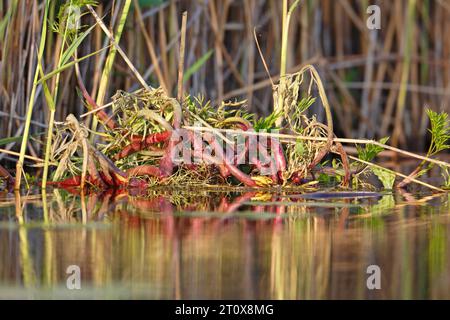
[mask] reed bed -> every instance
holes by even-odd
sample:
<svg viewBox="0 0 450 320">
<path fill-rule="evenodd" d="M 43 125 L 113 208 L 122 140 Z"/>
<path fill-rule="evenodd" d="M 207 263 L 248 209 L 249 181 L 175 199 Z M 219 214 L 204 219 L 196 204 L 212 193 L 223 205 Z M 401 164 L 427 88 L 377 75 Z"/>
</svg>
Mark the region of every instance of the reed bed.
<svg viewBox="0 0 450 320">
<path fill-rule="evenodd" d="M 381 30 L 370 30 L 365 22 L 368 17 L 366 1 L 277 1 L 273 0 L 225 1 L 204 0 L 140 1 L 123 0 L 109 1 L 72 0 L 64 2 L 48 1 L 0 1 L 0 137 L 14 140 L 1 140 L 10 153 L 19 149 L 18 141 L 22 141 L 16 175 L 20 185 L 23 161 L 31 157 L 45 157 L 43 183 L 45 188 L 55 125 L 71 114 L 84 115 L 80 128 L 95 133 L 98 118 L 86 112 L 81 93 L 91 109 L 106 104 L 116 91 L 133 92 L 143 86 L 147 91 L 159 86 L 167 97 L 178 96 L 180 103 L 183 92 L 195 97 L 199 92 L 219 110 L 224 101 L 246 100 L 247 112 L 266 117 L 273 109 L 283 111 L 290 128 L 296 131 L 288 116 L 293 110 L 288 103 L 303 101 L 296 92 L 293 97 L 286 97 L 289 85 L 303 85 L 308 90 L 308 81 L 303 82 L 303 74 L 310 72 L 311 82 L 317 84 L 312 95 L 318 97 L 305 110 L 304 118 L 315 123 L 325 123 L 316 138 L 327 138 L 304 167 L 313 168 L 330 151 L 345 154 L 339 141 L 334 147 L 333 137 L 378 139 L 390 135 L 392 147 L 402 147 L 414 151 L 423 151 L 430 144 L 428 132 L 430 110 L 448 112 L 450 96 L 449 71 L 450 44 L 445 32 L 449 26 L 450 6 L 441 0 L 377 1 L 381 9 Z M 89 8 L 81 20 L 81 31 L 69 43 L 70 33 L 61 23 L 61 13 L 69 3 Z M 89 143 L 81 138 L 84 148 L 94 142 L 101 131 L 91 135 Z M 424 169 L 422 163 L 406 182 L 411 181 Z M 35 137 L 47 133 L 46 141 Z M 86 160 L 81 173 L 86 174 Z M 71 57 L 74 62 L 64 65 Z M 443 118 L 444 128 L 449 121 Z"/>
<path fill-rule="evenodd" d="M 391 141 L 395 145 L 415 151 L 424 151 L 427 145 L 425 106 L 437 111 L 448 111 L 450 99 L 450 40 L 446 33 L 450 26 L 450 7 L 446 1 L 436 0 L 398 1 L 375 1 L 381 8 L 381 30 L 371 31 L 365 26 L 367 1 L 300 1 L 299 6 L 290 19 L 290 33 L 286 48 L 288 54 L 286 64 L 288 72 L 298 71 L 300 65 L 314 61 L 326 85 L 336 122 L 335 131 L 339 136 L 351 138 L 363 137 L 377 139 L 394 133 Z M 196 94 L 201 92 L 214 101 L 226 99 L 248 99 L 250 110 L 266 116 L 271 110 L 272 100 L 270 84 L 262 62 L 257 52 L 253 32 L 254 27 L 271 75 L 278 75 L 280 68 L 282 1 L 273 0 L 225 1 L 212 0 L 174 1 L 137 1 L 142 5 L 139 9 L 132 3 L 120 37 L 120 45 L 148 83 L 154 85 L 161 84 L 175 97 L 177 88 L 179 42 L 182 11 L 189 11 L 186 35 L 186 69 L 204 57 L 209 58 L 184 83 L 186 92 Z M 34 72 L 42 22 L 45 7 L 43 1 L 16 1 L 2 0 L 0 6 L 0 137 L 22 136 L 26 128 L 23 121 L 32 92 Z M 81 69 L 82 75 L 93 96 L 98 96 L 97 102 L 106 102 L 119 89 L 128 91 L 138 88 L 138 84 L 121 58 L 112 59 L 103 52 L 83 62 Z M 62 120 L 70 113 L 79 114 L 85 110 L 75 90 L 76 84 L 72 70 L 61 74 L 55 119 Z M 50 115 L 42 94 L 42 86 L 38 84 L 30 133 L 37 134 L 44 130 L 37 123 L 46 124 Z M 122 8 L 127 1 L 100 1 L 96 10 L 112 28 L 120 24 Z M 109 40 L 96 27 L 79 48 L 80 56 L 100 49 Z M 59 36 L 48 29 L 43 64 L 45 71 L 54 70 L 56 62 L 54 49 Z M 43 144 L 32 140 L 28 144 L 31 155 L 42 155 Z M 58 1 L 50 1 L 49 24 L 53 23 L 57 14 Z M 102 71 L 105 63 L 113 64 L 108 83 Z M 318 121 L 325 121 L 319 103 L 309 112 L 318 114 Z M 82 25 L 92 25 L 96 22 L 91 15 L 85 15 Z M 7 144 L 7 149 L 18 149 L 18 144 Z M 86 122 L 94 121 L 87 117 Z"/>
</svg>

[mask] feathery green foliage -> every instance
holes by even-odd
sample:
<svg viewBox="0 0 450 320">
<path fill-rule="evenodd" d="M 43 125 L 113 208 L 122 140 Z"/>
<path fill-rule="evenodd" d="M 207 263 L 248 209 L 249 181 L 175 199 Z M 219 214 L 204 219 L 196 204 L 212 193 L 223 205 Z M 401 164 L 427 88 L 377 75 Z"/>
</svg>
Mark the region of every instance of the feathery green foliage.
<svg viewBox="0 0 450 320">
<path fill-rule="evenodd" d="M 448 141 L 450 138 L 450 121 L 446 112 L 437 113 L 430 109 L 427 109 L 427 114 L 430 120 L 431 126 L 429 130 L 431 134 L 431 142 L 428 153 L 428 157 L 450 148 Z"/>
<path fill-rule="evenodd" d="M 357 152 L 358 154 L 358 158 L 365 161 L 370 161 L 374 159 L 378 154 L 384 150 L 385 149 L 377 145 L 371 144 L 366 144 L 365 147 L 359 146 L 361 145 L 356 145 Z M 389 139 L 389 137 L 385 137 L 381 139 L 378 141 L 382 144 L 386 144 L 386 143 Z"/>
<path fill-rule="evenodd" d="M 255 121 L 253 126 L 255 130 L 255 131 L 264 130 L 275 130 L 276 128 L 276 123 L 278 119 L 282 116 L 283 112 L 281 112 L 273 111 L 269 116 L 260 118 Z"/>
<path fill-rule="evenodd" d="M 67 1 L 60 6 L 59 11 L 57 17 L 58 21 L 56 21 L 51 25 L 52 31 L 59 34 L 62 36 L 66 35 L 70 40 L 77 35 L 80 28 L 81 28 L 80 21 L 81 17 L 86 13 L 82 13 L 81 10 L 88 5 L 95 6 L 97 5 L 97 2 L 92 0 L 71 0 Z"/>
</svg>

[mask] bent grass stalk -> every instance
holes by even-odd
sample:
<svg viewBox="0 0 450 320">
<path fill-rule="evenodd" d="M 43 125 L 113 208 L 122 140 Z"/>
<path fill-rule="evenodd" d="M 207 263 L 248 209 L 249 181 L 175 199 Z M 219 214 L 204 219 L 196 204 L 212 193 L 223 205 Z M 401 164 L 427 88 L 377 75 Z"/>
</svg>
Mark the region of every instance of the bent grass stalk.
<svg viewBox="0 0 450 320">
<path fill-rule="evenodd" d="M 109 79 L 115 58 L 117 50 L 116 46 L 112 46 L 110 50 L 107 58 L 105 64 L 102 74 L 96 100 L 97 105 L 103 105 L 107 90 Z M 122 33 L 128 14 L 131 3 L 131 0 L 126 0 L 123 9 L 117 30 L 113 41 L 117 44 L 119 43 Z M 96 130 L 98 123 L 97 117 L 94 117 L 91 127 L 92 132 Z M 88 8 L 94 16 L 96 20 L 100 23 L 97 14 L 94 15 L 95 12 L 91 6 L 88 6 Z M 107 33 L 108 37 L 112 37 Z M 102 28 L 103 30 L 103 25 L 101 24 Z"/>
<path fill-rule="evenodd" d="M 23 137 L 20 151 L 20 155 L 18 161 L 16 165 L 16 171 L 15 190 L 20 190 L 22 172 L 23 170 L 23 164 L 25 157 L 29 134 L 36 92 L 37 87 L 38 83 L 39 71 L 38 65 L 36 65 L 34 80 L 30 97 L 28 105 Z M 42 21 L 42 26 L 41 37 L 38 52 L 38 60 L 42 59 L 43 54 L 45 46 L 47 30 L 47 19 L 50 1 L 46 0 L 44 10 L 44 15 Z"/>
<path fill-rule="evenodd" d="M 149 86 L 133 64 L 122 49 L 114 39 L 114 37 L 92 7 L 93 6 L 87 5 L 87 7 L 96 20 L 98 24 L 99 24 L 101 28 L 110 40 L 112 44 L 117 50 L 117 52 L 121 55 L 123 59 L 130 69 L 130 71 L 134 74 L 136 78 L 139 82 L 145 89 L 149 90 L 153 89 L 153 88 Z"/>
</svg>

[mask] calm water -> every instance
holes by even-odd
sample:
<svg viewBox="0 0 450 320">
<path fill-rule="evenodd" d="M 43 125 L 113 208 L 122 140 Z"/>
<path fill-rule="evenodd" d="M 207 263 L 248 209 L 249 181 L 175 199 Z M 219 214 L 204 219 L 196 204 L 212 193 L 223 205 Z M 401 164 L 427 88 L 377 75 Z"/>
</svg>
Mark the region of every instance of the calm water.
<svg viewBox="0 0 450 320">
<path fill-rule="evenodd" d="M 294 193 L 275 194 L 189 190 L 156 191 L 149 197 L 105 194 L 82 198 L 68 193 L 55 190 L 45 195 L 0 195 L 0 298 L 32 298 L 37 299 L 58 298 L 195 299 L 200 298 L 225 299 L 379 299 L 450 298 L 450 195 L 442 195 L 399 193 L 384 193 L 378 197 L 364 198 L 305 199 Z M 379 265 L 381 272 L 381 290 L 367 290 L 368 265 Z M 69 265 L 79 265 L 81 273 L 81 290 L 69 290 L 66 285 Z"/>
</svg>

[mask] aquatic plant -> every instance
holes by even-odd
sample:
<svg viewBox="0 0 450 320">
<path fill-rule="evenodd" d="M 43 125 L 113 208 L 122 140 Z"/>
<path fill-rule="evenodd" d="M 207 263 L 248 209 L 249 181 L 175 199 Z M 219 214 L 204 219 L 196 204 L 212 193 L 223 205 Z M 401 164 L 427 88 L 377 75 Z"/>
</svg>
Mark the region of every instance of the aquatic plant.
<svg viewBox="0 0 450 320">
<path fill-rule="evenodd" d="M 427 157 L 431 157 L 437 154 L 442 151 L 450 149 L 448 142 L 450 138 L 450 120 L 446 112 L 442 112 L 438 113 L 430 109 L 426 111 L 430 121 L 431 127 L 429 131 L 431 135 L 431 140 L 429 148 L 427 153 Z M 422 161 L 418 166 L 411 174 L 398 184 L 398 187 L 403 187 L 410 183 L 412 178 L 419 177 L 423 175 L 433 167 L 433 163 L 427 163 L 426 161 Z M 444 171 L 444 184 L 448 185 L 448 180 L 445 175 L 446 171 Z"/>
<path fill-rule="evenodd" d="M 302 1 L 292 15 L 287 44 L 286 73 L 295 73 L 307 62 L 317 66 L 325 83 L 335 120 L 335 134 L 344 137 L 368 137 L 376 139 L 390 135 L 392 145 L 418 152 L 427 150 L 427 124 L 424 120 L 426 104 L 438 111 L 447 95 L 446 59 L 450 47 L 446 35 L 446 12 L 448 6 L 444 1 L 380 2 L 382 29 L 371 31 L 363 25 L 368 15 L 358 2 L 347 1 Z M 186 71 L 207 53 L 213 50 L 213 54 L 184 85 L 185 91 L 194 94 L 201 92 L 216 106 L 222 101 L 236 98 L 248 100 L 250 111 L 263 115 L 269 114 L 274 106 L 273 97 L 269 94 L 271 83 L 265 76 L 263 62 L 258 58 L 252 34 L 254 29 L 261 44 L 261 50 L 268 63 L 269 72 L 276 83 L 280 71 L 282 30 L 282 1 L 273 0 L 237 1 L 211 0 L 203 7 L 195 1 L 159 1 L 159 5 L 131 6 L 127 20 L 122 32 L 120 45 L 151 86 L 162 84 L 156 73 L 158 65 L 170 93 L 175 96 L 177 80 L 177 65 L 180 13 L 186 9 L 190 15 L 186 35 Z M 24 123 L 29 104 L 45 7 L 43 1 L 34 0 L 25 6 L 14 0 L 4 0 L 0 8 L 0 41 L 1 45 L 0 92 L 0 137 L 24 136 Z M 98 52 L 83 64 L 82 75 L 95 100 L 111 42 L 103 36 L 102 31 L 97 25 L 81 44 L 79 52 Z M 70 113 L 79 115 L 80 109 L 72 71 L 68 69 L 62 75 L 56 114 L 56 120 L 62 120 Z M 57 20 L 61 1 L 50 1 L 46 39 L 46 49 L 41 60 L 46 73 L 55 68 L 54 61 L 58 34 L 50 30 Z M 115 59 L 104 103 L 119 89 L 134 91 L 137 87 L 133 74 L 126 70 L 121 59 Z M 125 1 L 101 1 L 95 10 L 104 19 L 108 29 L 116 36 Z M 29 134 L 40 132 L 48 120 L 48 107 L 39 83 L 35 97 Z M 44 155 L 45 144 L 28 140 L 27 154 Z M 90 14 L 83 16 L 82 24 L 91 25 L 96 23 Z M 158 64 L 151 58 L 146 33 L 151 41 Z M 402 91 L 406 96 L 403 112 L 397 98 Z M 318 122 L 324 122 L 324 114 L 316 109 L 317 105 L 309 113 L 317 112 Z M 409 77 L 404 67 L 406 55 L 410 58 Z M 20 142 L 5 148 L 19 152 Z M 137 8 L 140 9 L 145 30 L 142 30 Z M 398 29 L 397 25 L 407 25 L 412 27 Z M 85 119 L 91 127 L 91 116 Z M 410 37 L 415 37 L 419 40 L 411 42 Z"/>
<path fill-rule="evenodd" d="M 370 163 L 384 148 L 421 159 L 423 164 L 430 163 L 448 167 L 448 163 L 430 158 L 446 145 L 443 139 L 449 134 L 442 131 L 446 120 L 431 113 L 433 137 L 429 152 L 425 158 L 387 145 L 385 140 L 378 141 L 336 138 L 331 106 L 319 73 L 313 65 L 304 65 L 297 72 L 287 73 L 287 42 L 290 18 L 299 1 L 294 1 L 290 7 L 287 0 L 283 1 L 282 43 L 280 76 L 276 85 L 271 77 L 274 111 L 266 117 L 259 117 L 245 109 L 245 101 L 238 102 L 219 101 L 216 106 L 202 97 L 183 96 L 183 84 L 192 71 L 184 73 L 185 44 L 187 15 L 183 15 L 181 33 L 177 98 L 171 97 L 163 70 L 156 70 L 161 83 L 159 89 L 150 87 L 119 45 L 120 39 L 132 0 L 125 1 L 117 28 L 113 33 L 91 6 L 95 2 L 82 0 L 68 3 L 85 6 L 97 23 L 83 32 L 66 29 L 70 18 L 61 7 L 58 22 L 51 25 L 59 34 L 59 49 L 55 53 L 56 68 L 45 75 L 41 52 L 38 58 L 35 84 L 41 84 L 50 113 L 45 154 L 42 187 L 46 187 L 50 163 L 56 166 L 50 184 L 65 187 L 98 188 L 144 188 L 158 184 L 226 184 L 233 185 L 242 184 L 248 187 L 296 186 L 316 184 L 316 175 L 327 174 L 335 177 L 342 187 L 348 187 L 352 179 L 362 181 L 366 173 L 371 172 L 378 176 L 386 187 L 392 187 L 394 177 L 403 175 Z M 64 123 L 54 123 L 55 109 L 61 72 L 73 67 L 81 94 L 89 111 L 81 116 L 94 115 L 92 126 L 80 122 L 75 116 L 69 115 Z M 118 91 L 109 104 L 103 104 L 116 52 L 120 55 L 143 88 L 133 92 Z M 82 60 L 95 55 L 109 48 L 95 100 L 87 89 L 79 65 Z M 105 34 L 111 45 L 78 59 L 78 48 L 97 24 Z M 326 122 L 322 123 L 308 109 L 316 102 L 323 107 Z M 363 144 L 366 148 L 358 147 L 358 158 L 349 156 L 341 143 Z M 154 67 L 159 69 L 152 42 L 146 37 Z M 190 151 L 189 161 L 177 159 L 180 148 Z M 137 1 L 134 2 L 136 13 L 145 37 L 145 30 Z M 408 180 L 420 183 L 438 191 L 443 189 L 416 180 L 412 174 Z M 190 67 L 197 69 L 207 61 L 209 54 Z M 330 154 L 334 154 L 331 167 L 325 165 Z M 269 71 L 258 43 L 257 45 L 267 72 Z M 26 156 L 21 150 L 18 166 Z M 16 188 L 20 186 L 21 177 L 17 173 Z M 237 150 L 236 154 L 228 156 L 228 149 Z M 46 21 L 41 39 L 45 42 Z M 53 88 L 46 85 L 49 80 L 53 80 Z M 94 140 L 96 136 L 102 137 L 98 143 Z M 97 119 L 103 126 L 97 129 Z M 24 135 L 22 146 L 28 140 Z M 359 163 L 350 163 L 350 159 Z"/>
</svg>

